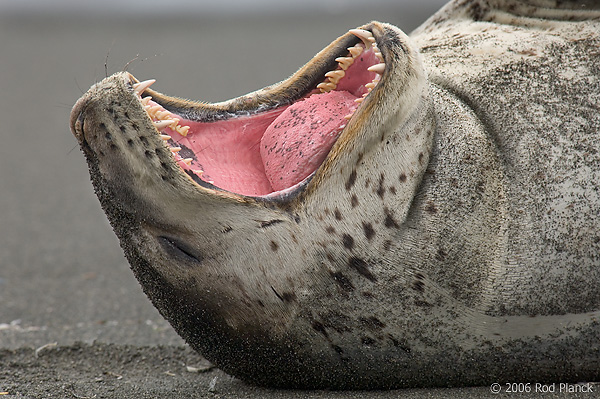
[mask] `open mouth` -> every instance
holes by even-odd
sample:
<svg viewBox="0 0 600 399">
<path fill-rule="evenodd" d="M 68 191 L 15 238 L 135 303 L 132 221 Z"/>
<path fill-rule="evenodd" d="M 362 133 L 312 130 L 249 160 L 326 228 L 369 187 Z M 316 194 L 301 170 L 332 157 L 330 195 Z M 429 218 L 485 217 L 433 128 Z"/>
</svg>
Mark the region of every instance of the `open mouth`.
<svg viewBox="0 0 600 399">
<path fill-rule="evenodd" d="M 134 90 L 161 137 L 170 149 L 176 163 L 201 186 L 223 190 L 240 195 L 256 197 L 274 197 L 293 192 L 307 183 L 326 158 L 334 144 L 365 98 L 378 84 L 385 70 L 384 60 L 372 33 L 366 30 L 356 29 L 349 31 L 362 40 L 348 49 L 345 55 L 335 58 L 337 65 L 322 76 L 322 81 L 315 86 L 303 88 L 303 92 L 295 101 L 273 106 L 258 106 L 255 110 L 242 114 L 204 118 L 189 112 L 189 108 L 179 107 L 161 100 L 161 96 L 154 92 L 147 90 L 154 80 L 145 81 L 134 84 Z"/>
</svg>

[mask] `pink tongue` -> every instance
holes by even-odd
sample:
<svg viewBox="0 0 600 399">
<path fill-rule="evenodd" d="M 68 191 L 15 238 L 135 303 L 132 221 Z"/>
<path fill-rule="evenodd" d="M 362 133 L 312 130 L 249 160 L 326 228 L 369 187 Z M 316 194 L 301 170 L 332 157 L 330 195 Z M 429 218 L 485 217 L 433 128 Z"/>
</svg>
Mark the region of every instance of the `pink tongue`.
<svg viewBox="0 0 600 399">
<path fill-rule="evenodd" d="M 332 91 L 328 93 L 315 94 L 290 106 L 269 125 L 261 140 L 260 151 L 266 175 L 275 191 L 286 189 L 298 183 L 308 176 L 321 165 L 347 121 L 343 117 L 356 109 L 357 105 L 354 101 L 357 97 L 345 91 Z"/>
</svg>

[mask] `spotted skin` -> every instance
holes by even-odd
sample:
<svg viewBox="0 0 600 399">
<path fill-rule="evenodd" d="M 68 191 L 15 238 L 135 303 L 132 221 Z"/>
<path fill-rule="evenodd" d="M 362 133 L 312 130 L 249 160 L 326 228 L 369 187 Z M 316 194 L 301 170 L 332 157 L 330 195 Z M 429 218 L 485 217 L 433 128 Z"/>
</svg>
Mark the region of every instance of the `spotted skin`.
<svg viewBox="0 0 600 399">
<path fill-rule="evenodd" d="M 294 195 L 278 200 L 256 199 L 198 185 L 176 165 L 132 90 L 133 76 L 119 73 L 92 87 L 73 108 L 71 127 L 87 159 L 94 188 L 138 280 L 154 305 L 188 343 L 223 370 L 246 381 L 261 385 L 303 388 L 362 389 L 489 384 L 493 382 L 536 381 L 597 381 L 600 377 L 600 289 L 600 71 L 600 14 L 597 3 L 550 1 L 464 0 L 451 2 L 408 37 L 394 26 L 374 22 L 362 28 L 372 32 L 387 64 L 382 79 L 351 120 L 310 182 Z M 356 39 L 348 33 L 332 43 L 289 80 L 238 99 L 215 105 L 179 104 L 206 116 L 223 109 L 229 112 L 276 100 L 305 80 L 317 81 L 317 71 L 330 67 L 335 54 Z M 153 97 L 173 107 L 179 101 L 149 90 Z"/>
</svg>

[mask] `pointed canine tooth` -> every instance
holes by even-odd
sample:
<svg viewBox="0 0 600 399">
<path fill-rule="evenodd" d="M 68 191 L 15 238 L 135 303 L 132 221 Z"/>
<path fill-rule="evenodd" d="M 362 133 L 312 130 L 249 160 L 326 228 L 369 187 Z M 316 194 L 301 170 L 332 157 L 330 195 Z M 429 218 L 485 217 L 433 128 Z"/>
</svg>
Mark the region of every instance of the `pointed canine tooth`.
<svg viewBox="0 0 600 399">
<path fill-rule="evenodd" d="M 335 60 L 340 66 L 344 72 L 354 61 L 355 60 L 351 57 L 339 57 L 335 59 Z"/>
<path fill-rule="evenodd" d="M 181 147 L 171 147 L 170 150 L 171 152 L 176 153 L 180 151 L 181 151 Z"/>
<path fill-rule="evenodd" d="M 374 72 L 381 75 L 384 72 L 386 64 L 384 63 L 378 63 L 380 64 L 376 64 L 368 68 L 367 70 L 371 72 Z"/>
<path fill-rule="evenodd" d="M 136 93 L 136 94 L 140 95 L 148 88 L 157 81 L 155 79 L 152 79 L 141 82 L 133 84 L 133 88 Z"/>
<path fill-rule="evenodd" d="M 167 141 L 171 139 L 171 136 L 163 134 L 160 134 L 160 138 L 165 141 Z"/>
<path fill-rule="evenodd" d="M 189 166 L 191 166 L 191 164 L 193 160 L 193 158 L 185 158 L 187 159 L 183 159 L 183 162 Z"/>
<path fill-rule="evenodd" d="M 166 128 L 173 123 L 173 120 L 169 119 L 165 120 L 164 120 L 153 122 L 154 126 L 158 129 L 157 130 L 161 131 Z"/>
<path fill-rule="evenodd" d="M 370 49 L 372 42 L 368 39 L 373 37 L 372 33 L 369 31 L 361 29 L 353 29 L 349 30 L 349 32 L 354 35 L 361 39 L 362 41 L 365 45 L 366 49 Z"/>
</svg>

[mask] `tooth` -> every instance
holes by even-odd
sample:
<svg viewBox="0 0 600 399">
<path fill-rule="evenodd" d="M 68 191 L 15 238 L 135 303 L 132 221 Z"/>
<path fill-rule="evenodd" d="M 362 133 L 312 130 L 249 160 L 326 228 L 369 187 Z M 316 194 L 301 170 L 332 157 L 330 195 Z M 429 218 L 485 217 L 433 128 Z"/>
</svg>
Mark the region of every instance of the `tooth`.
<svg viewBox="0 0 600 399">
<path fill-rule="evenodd" d="M 185 137 L 185 135 L 186 137 L 190 128 L 190 126 L 177 126 L 176 129 L 179 134 Z"/>
<path fill-rule="evenodd" d="M 353 63 L 354 59 L 351 57 L 339 57 L 335 59 L 343 70 L 345 71 Z"/>
<path fill-rule="evenodd" d="M 380 64 L 376 64 L 368 68 L 367 70 L 371 72 L 374 72 L 381 75 L 384 72 L 386 64 L 384 63 L 378 63 Z"/>
<path fill-rule="evenodd" d="M 366 84 L 365 83 L 365 87 L 368 89 L 372 89 L 371 90 L 376 86 L 376 83 L 375 82 L 371 82 Z"/>
<path fill-rule="evenodd" d="M 146 97 L 142 98 L 141 101 L 144 106 L 149 106 L 149 101 L 153 98 L 149 96 Z"/>
<path fill-rule="evenodd" d="M 353 59 L 357 58 L 362 52 L 363 51 L 363 47 L 361 46 L 356 46 L 348 48 L 348 50 L 350 53 Z"/>
<path fill-rule="evenodd" d="M 152 79 L 141 82 L 133 84 L 133 88 L 136 93 L 136 94 L 140 95 L 148 88 L 157 81 L 155 79 Z"/>
<path fill-rule="evenodd" d="M 189 166 L 191 166 L 191 164 L 193 160 L 193 158 L 185 158 L 187 159 L 183 159 L 183 162 Z"/>
<path fill-rule="evenodd" d="M 359 104 L 363 102 L 364 98 L 364 97 L 362 98 L 358 98 L 354 100 L 354 102 L 359 103 Z"/>
<path fill-rule="evenodd" d="M 157 130 L 161 131 L 166 128 L 173 123 L 173 120 L 169 119 L 165 120 L 164 120 L 153 122 L 154 126 L 158 129 Z"/>
<path fill-rule="evenodd" d="M 165 119 L 171 119 L 169 118 L 171 114 L 170 112 L 165 110 L 165 111 L 156 112 L 155 117 L 162 120 Z"/>
<path fill-rule="evenodd" d="M 336 85 L 330 82 L 323 82 L 319 84 L 318 83 L 317 88 L 321 90 L 321 92 L 329 92 L 336 89 Z"/>
<path fill-rule="evenodd" d="M 364 44 L 366 49 L 369 49 L 374 41 L 368 40 L 371 38 L 375 39 L 374 38 L 371 32 L 361 29 L 351 29 L 349 32 L 354 35 L 361 39 Z"/>
<path fill-rule="evenodd" d="M 151 117 L 155 117 L 156 113 L 160 111 L 163 108 L 159 105 L 154 105 L 156 106 L 151 106 L 147 111 L 147 112 Z"/>
<path fill-rule="evenodd" d="M 167 141 L 171 139 L 171 136 L 163 134 L 160 134 L 160 138 L 165 141 Z"/>
<path fill-rule="evenodd" d="M 171 147 L 170 150 L 171 152 L 176 153 L 180 151 L 181 151 L 181 147 Z"/>
<path fill-rule="evenodd" d="M 330 82 L 336 85 L 337 85 L 339 81 L 343 76 L 344 78 L 345 72 L 342 70 L 334 70 L 336 71 L 331 71 L 326 73 L 325 76 L 328 77 Z"/>
<path fill-rule="evenodd" d="M 343 118 L 347 120 L 350 120 L 352 118 L 353 114 L 354 113 L 346 115 L 343 117 Z"/>
</svg>

